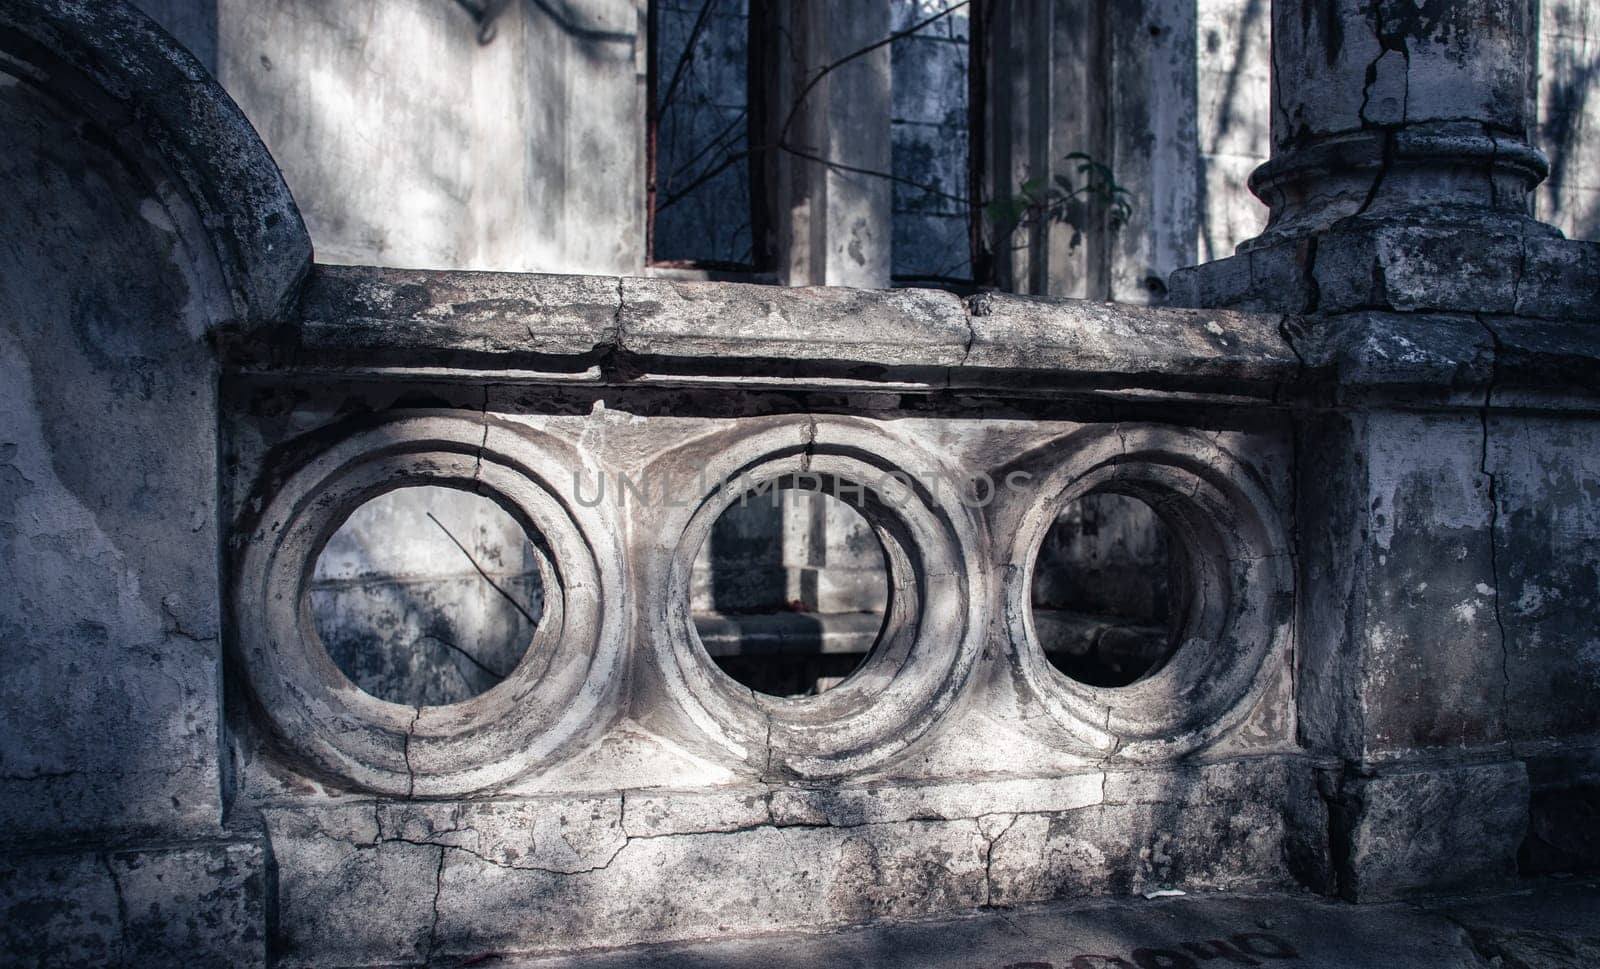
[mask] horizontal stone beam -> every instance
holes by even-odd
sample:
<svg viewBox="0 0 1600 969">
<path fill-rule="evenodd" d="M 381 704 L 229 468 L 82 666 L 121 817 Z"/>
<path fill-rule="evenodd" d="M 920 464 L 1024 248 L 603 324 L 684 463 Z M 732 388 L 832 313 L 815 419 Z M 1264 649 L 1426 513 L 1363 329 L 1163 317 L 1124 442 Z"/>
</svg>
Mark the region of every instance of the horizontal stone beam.
<svg viewBox="0 0 1600 969">
<path fill-rule="evenodd" d="M 1280 332 L 1283 318 L 1259 314 L 1159 309 L 989 294 L 967 301 L 940 291 L 794 288 L 636 278 L 416 271 L 324 266 L 317 269 L 292 332 L 275 334 L 295 352 L 294 366 L 410 366 L 470 361 L 475 372 L 514 367 L 605 382 L 758 376 L 911 388 L 1016 391 L 1028 386 L 1019 377 L 1124 387 L 1197 387 L 1271 399 L 1278 384 L 1295 379 L 1300 365 Z M 236 363 L 258 364 L 270 356 L 267 342 L 234 346 L 229 354 Z"/>
<path fill-rule="evenodd" d="M 941 291 L 796 288 L 603 276 L 534 275 L 322 266 L 316 269 L 297 318 L 267 339 L 225 346 L 227 360 L 239 369 L 322 370 L 502 382 L 815 388 L 1012 396 L 1046 393 L 1151 391 L 1228 402 L 1326 407 L 1389 402 L 1469 407 L 1504 406 L 1586 407 L 1594 395 L 1586 376 L 1600 363 L 1600 332 L 1582 322 L 1557 323 L 1455 312 L 1403 315 L 1373 309 L 1341 318 L 1337 328 L 1307 317 L 1220 310 L 1188 310 L 985 293 L 965 300 Z"/>
</svg>

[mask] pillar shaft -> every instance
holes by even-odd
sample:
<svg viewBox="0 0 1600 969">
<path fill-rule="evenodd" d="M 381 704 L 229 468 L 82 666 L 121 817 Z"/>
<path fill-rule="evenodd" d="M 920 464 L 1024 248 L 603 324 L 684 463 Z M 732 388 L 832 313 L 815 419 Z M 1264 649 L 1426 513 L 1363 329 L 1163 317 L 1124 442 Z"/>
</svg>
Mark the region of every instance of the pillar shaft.
<svg viewBox="0 0 1600 969">
<path fill-rule="evenodd" d="M 1532 13 L 1530 0 L 1279 0 L 1273 3 L 1273 157 L 1252 175 L 1251 187 L 1273 211 L 1265 233 L 1240 248 L 1249 249 L 1312 235 L 1347 217 L 1416 218 L 1423 209 L 1428 221 L 1473 222 L 1527 219 L 1529 192 L 1549 170 L 1543 155 L 1529 144 Z"/>
<path fill-rule="evenodd" d="M 1565 683 L 1570 673 L 1530 658 L 1529 645 L 1553 636 L 1518 637 L 1516 583 L 1532 576 L 1566 602 L 1588 586 L 1566 579 L 1583 556 L 1515 537 L 1545 478 L 1519 499 L 1494 458 L 1505 439 L 1547 455 L 1560 451 L 1560 439 L 1521 415 L 1500 416 L 1518 357 L 1504 350 L 1500 336 L 1539 318 L 1542 338 L 1558 344 L 1597 308 L 1600 247 L 1568 241 L 1530 216 L 1529 193 L 1547 173 L 1547 161 L 1530 143 L 1533 0 L 1273 0 L 1272 158 L 1253 173 L 1250 186 L 1271 210 L 1268 227 L 1232 256 L 1173 274 L 1173 303 L 1287 313 L 1279 331 L 1319 387 L 1297 416 L 1297 533 L 1300 537 L 1299 737 L 1308 749 L 1344 765 L 1326 791 L 1339 890 L 1360 900 L 1453 890 L 1513 877 L 1535 794 L 1519 743 L 1530 740 L 1512 698 L 1518 682 Z M 1575 826 L 1553 821 L 1551 843 L 1563 843 Z M 1555 747 L 1567 739 L 1547 730 L 1536 738 Z M 1566 499 L 1563 518 L 1588 501 Z"/>
</svg>

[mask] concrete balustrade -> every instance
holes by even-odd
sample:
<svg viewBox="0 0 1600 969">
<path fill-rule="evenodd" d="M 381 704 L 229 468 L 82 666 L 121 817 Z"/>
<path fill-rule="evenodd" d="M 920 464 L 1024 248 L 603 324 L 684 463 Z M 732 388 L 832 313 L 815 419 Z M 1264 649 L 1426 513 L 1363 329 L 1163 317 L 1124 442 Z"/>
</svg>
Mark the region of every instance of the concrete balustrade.
<svg viewBox="0 0 1600 969">
<path fill-rule="evenodd" d="M 1521 873 L 1593 863 L 1584 807 L 1600 784 L 1600 666 L 1592 655 L 1600 513 L 1590 465 L 1598 438 L 1595 246 L 1563 240 L 1519 212 L 1539 168 L 1510 103 L 1528 59 L 1510 0 L 1464 4 L 1436 24 L 1371 20 L 1389 7 L 1336 3 L 1321 21 L 1274 3 L 1279 50 L 1275 156 L 1258 179 L 1275 219 L 1255 248 L 1174 280 L 1196 308 L 1154 308 L 1017 296 L 312 265 L 309 239 L 272 160 L 212 79 L 129 8 L 0 2 L 0 118 L 19 143 L 0 160 L 0 223 L 27 228 L 0 250 L 0 615 L 8 674 L 0 683 L 0 954 L 72 964 L 414 965 L 895 919 L 1150 889 L 1314 892 L 1364 900 L 1488 887 Z M 332 536 L 371 499 L 419 485 L 487 497 L 530 541 L 541 596 L 522 657 L 500 682 L 455 702 L 410 705 L 361 690 L 323 641 L 311 595 Z M 812 697 L 772 696 L 725 673 L 696 622 L 701 552 L 720 515 L 751 491 L 786 486 L 824 494 L 859 513 L 883 555 L 882 624 L 860 669 Z M 1175 564 L 1160 575 L 1175 648 L 1146 675 L 1115 687 L 1072 679 L 1050 659 L 1035 614 L 1035 563 L 1063 512 L 1099 495 L 1143 503 L 1160 522 Z M 1426 112 L 1426 91 L 1485 105 L 1466 141 L 1437 140 L 1448 105 Z M 1306 189 L 1327 159 L 1353 159 L 1324 198 Z M 1361 178 L 1375 203 L 1345 211 Z M 1381 93 L 1409 89 L 1397 120 Z"/>
</svg>

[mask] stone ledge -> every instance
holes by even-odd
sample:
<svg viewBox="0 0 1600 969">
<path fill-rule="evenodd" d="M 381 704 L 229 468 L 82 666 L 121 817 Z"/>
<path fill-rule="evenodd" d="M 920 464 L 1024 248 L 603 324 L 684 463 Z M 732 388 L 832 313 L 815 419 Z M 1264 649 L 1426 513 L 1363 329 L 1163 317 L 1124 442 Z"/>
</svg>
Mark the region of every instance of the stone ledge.
<svg viewBox="0 0 1600 969">
<path fill-rule="evenodd" d="M 936 291 L 777 287 L 635 278 L 420 271 L 319 266 L 296 326 L 284 338 L 292 350 L 269 360 L 255 344 L 225 348 L 234 366 L 248 370 L 273 369 L 396 377 L 630 385 L 768 386 L 1021 396 L 1078 391 L 1138 391 L 1279 404 L 1350 405 L 1392 402 L 1482 407 L 1492 385 L 1491 405 L 1565 407 L 1596 392 L 1591 376 L 1600 360 L 1600 330 L 1580 322 L 1542 321 L 1480 309 L 1468 313 L 1359 311 L 1336 316 L 1287 317 L 1221 310 L 1154 309 L 1083 301 L 984 294 L 968 304 Z M 1283 293 L 1304 282 L 1287 246 L 1249 252 L 1205 267 L 1225 282 L 1228 270 L 1242 270 L 1252 280 L 1231 297 L 1247 305 L 1251 287 Z M 1530 239 L 1530 247 L 1551 253 L 1552 271 L 1573 272 L 1594 254 L 1600 280 L 1600 246 Z M 1545 299 L 1524 282 L 1521 305 Z"/>
<path fill-rule="evenodd" d="M 1600 327 L 1577 323 L 1557 323 L 1502 316 L 1364 312 L 1337 317 L 1294 317 L 1287 322 L 1284 333 L 1306 364 L 1297 393 L 1304 399 L 1335 406 L 1396 402 L 1472 408 L 1532 407 L 1562 409 L 1591 407 L 1599 387 L 1593 376 L 1600 364 Z"/>
<path fill-rule="evenodd" d="M 1293 378 L 1299 365 L 1279 334 L 1280 319 L 1223 311 L 1172 310 L 986 293 L 972 307 L 943 291 L 781 287 L 639 278 L 424 271 L 318 266 L 303 302 L 300 319 L 275 337 L 293 350 L 274 353 L 266 343 L 225 347 L 235 365 L 309 368 L 453 366 L 500 372 L 515 367 L 601 382 L 686 381 L 762 377 L 843 381 L 868 386 L 913 385 L 922 390 L 1021 390 L 1032 385 L 1227 389 L 1231 393 L 1271 399 L 1278 384 Z"/>
</svg>

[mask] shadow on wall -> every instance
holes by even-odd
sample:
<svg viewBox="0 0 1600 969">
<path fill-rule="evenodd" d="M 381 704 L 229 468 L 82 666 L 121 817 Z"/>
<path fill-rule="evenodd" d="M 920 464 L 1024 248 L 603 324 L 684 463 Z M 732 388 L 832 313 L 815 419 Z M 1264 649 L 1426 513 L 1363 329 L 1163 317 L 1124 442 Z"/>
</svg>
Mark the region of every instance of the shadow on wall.
<svg viewBox="0 0 1600 969">
<path fill-rule="evenodd" d="M 489 690 L 509 675 L 526 653 L 543 611 L 543 585 L 539 571 L 540 553 L 519 522 L 488 498 L 446 487 L 422 486 L 394 490 L 364 503 L 334 534 L 318 557 L 308 598 L 317 632 L 336 664 L 361 689 L 382 699 L 411 706 L 458 703 Z"/>
<path fill-rule="evenodd" d="M 214 0 L 134 0 L 192 49 L 250 119 L 288 180 L 323 263 L 483 270 L 606 273 L 637 273 L 643 253 L 641 92 L 636 72 L 638 18 L 632 0 L 482 2 L 442 0 L 347 4 L 281 0 L 218 7 Z"/>
<path fill-rule="evenodd" d="M 1573 239 L 1600 240 L 1600 179 L 1589 185 L 1579 180 L 1584 176 L 1595 177 L 1594 159 L 1586 156 L 1600 147 L 1584 141 L 1585 136 L 1600 119 L 1600 105 L 1595 104 L 1595 87 L 1600 81 L 1600 53 L 1581 61 L 1569 45 L 1556 50 L 1551 78 L 1542 96 L 1541 147 L 1550 157 L 1551 173 L 1539 192 L 1546 200 L 1542 217 L 1558 225 Z"/>
<path fill-rule="evenodd" d="M 1198 71 L 1201 155 L 1196 181 L 1200 259 L 1207 262 L 1231 256 L 1238 244 L 1258 234 L 1265 227 L 1268 211 L 1246 187 L 1250 171 L 1270 156 L 1270 0 L 1231 0 L 1202 3 L 1199 20 Z"/>
</svg>

